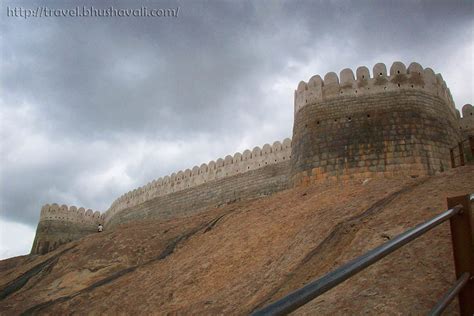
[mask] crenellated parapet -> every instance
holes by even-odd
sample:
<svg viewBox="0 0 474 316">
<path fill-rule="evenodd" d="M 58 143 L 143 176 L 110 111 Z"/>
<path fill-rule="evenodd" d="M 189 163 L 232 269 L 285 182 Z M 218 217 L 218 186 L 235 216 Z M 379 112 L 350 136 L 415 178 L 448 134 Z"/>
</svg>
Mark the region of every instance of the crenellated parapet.
<svg viewBox="0 0 474 316">
<path fill-rule="evenodd" d="M 450 165 L 449 149 L 460 140 L 462 129 L 459 112 L 455 108 L 452 96 L 441 75 L 414 62 L 407 67 L 402 62 L 394 62 L 388 71 L 383 63 L 376 64 L 370 73 L 368 67 L 359 67 L 354 74 L 350 68 L 342 70 L 339 76 L 333 72 L 327 73 L 323 79 L 317 75 L 312 77 L 308 82 L 300 82 L 295 93 L 295 115 L 292 140 L 292 181 L 297 185 L 335 179 L 344 180 L 377 176 L 403 176 L 416 177 L 434 174 L 446 170 Z M 465 116 L 469 116 L 470 107 L 466 105 Z"/>
<path fill-rule="evenodd" d="M 77 208 L 76 206 L 59 205 L 55 203 L 44 205 L 41 209 L 40 217 L 40 221 L 50 220 L 84 224 L 90 224 L 97 225 L 104 220 L 105 212 L 103 215 L 98 211 L 94 211 L 90 209 L 86 209 L 82 207 Z"/>
<path fill-rule="evenodd" d="M 224 158 L 220 158 L 215 161 L 211 161 L 192 168 L 176 172 L 164 177 L 154 180 L 143 186 L 128 192 L 124 194 L 114 201 L 109 209 L 105 212 L 105 222 L 108 222 L 113 215 L 120 211 L 134 206 L 157 197 L 180 191 L 213 181 L 240 174 L 284 161 L 288 161 L 291 157 L 291 140 L 287 138 L 281 142 L 276 140 L 272 145 L 266 144 L 261 148 L 257 146 L 251 150 L 246 150 L 242 153 L 238 152 L 232 156 L 228 155 Z"/>
<path fill-rule="evenodd" d="M 408 68 L 401 62 L 398 61 L 393 63 L 388 73 L 385 64 L 381 63 L 376 64 L 372 70 L 372 77 L 367 67 L 363 66 L 357 68 L 355 75 L 351 69 L 348 68 L 341 70 L 339 78 L 335 72 L 330 72 L 325 75 L 323 80 L 319 75 L 312 76 L 308 82 L 301 81 L 296 89 L 294 102 L 295 108 L 295 114 L 305 105 L 317 103 L 337 98 L 348 97 L 355 98 L 368 95 L 401 90 L 421 90 L 438 97 L 445 101 L 449 106 L 452 112 L 455 113 L 455 105 L 450 91 L 440 73 L 436 74 L 431 68 L 424 68 L 419 64 L 415 62 L 411 63 Z"/>
</svg>

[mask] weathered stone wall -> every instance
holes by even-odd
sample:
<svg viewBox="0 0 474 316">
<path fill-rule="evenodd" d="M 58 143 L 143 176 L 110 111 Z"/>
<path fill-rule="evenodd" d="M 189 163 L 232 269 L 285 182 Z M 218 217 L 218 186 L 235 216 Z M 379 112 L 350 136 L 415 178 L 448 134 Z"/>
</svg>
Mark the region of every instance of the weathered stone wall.
<svg viewBox="0 0 474 316">
<path fill-rule="evenodd" d="M 204 184 L 236 175 L 245 173 L 270 165 L 286 161 L 291 158 L 291 140 L 287 138 L 282 142 L 276 141 L 272 145 L 266 144 L 261 148 L 257 146 L 252 151 L 246 150 L 242 153 L 236 153 L 232 156 L 228 155 L 224 159 L 219 158 L 216 162 L 212 161 L 207 164 L 203 163 L 200 167 L 195 166 L 192 170 L 188 169 L 174 173 L 170 176 L 165 176 L 127 193 L 115 200 L 106 212 L 105 218 L 105 222 L 108 223 L 110 219 L 123 210 L 128 209 L 160 196 L 164 196 Z"/>
<path fill-rule="evenodd" d="M 374 65 L 374 76 L 370 78 L 367 67 L 360 67 L 357 71 L 357 81 L 349 68 L 341 71 L 341 84 L 335 73 L 326 74 L 324 82 L 317 76 L 313 77 L 308 84 L 301 82 L 295 94 L 295 117 L 292 144 L 292 179 L 295 185 L 319 181 L 330 178 L 338 179 L 363 178 L 375 176 L 415 176 L 432 174 L 450 167 L 449 149 L 459 140 L 459 124 L 449 91 L 439 75 L 435 75 L 431 69 L 423 69 L 420 65 L 413 63 L 407 70 L 402 63 L 396 62 L 391 69 L 391 75 L 387 76 L 385 65 L 381 64 Z"/>
<path fill-rule="evenodd" d="M 288 188 L 289 184 L 289 172 L 290 162 L 287 158 L 286 160 L 275 164 L 270 164 L 260 168 L 243 173 L 230 176 L 212 181 L 196 186 L 165 195 L 156 197 L 142 203 L 123 210 L 111 217 L 106 226 L 108 228 L 134 220 L 141 220 L 149 218 L 155 218 L 166 219 L 187 216 L 197 213 L 204 208 L 212 206 L 217 206 L 235 201 L 255 198 L 271 194 Z"/>
<path fill-rule="evenodd" d="M 98 224 L 104 222 L 104 215 L 97 211 L 95 212 L 90 209 L 86 210 L 82 207 L 78 208 L 74 206 L 69 207 L 65 205 L 60 206 L 55 203 L 51 205 L 47 204 L 42 207 L 39 222 L 37 227 L 35 239 L 31 251 L 32 254 L 43 254 L 53 250 L 63 244 L 80 238 L 86 235 L 97 231 Z"/>
</svg>

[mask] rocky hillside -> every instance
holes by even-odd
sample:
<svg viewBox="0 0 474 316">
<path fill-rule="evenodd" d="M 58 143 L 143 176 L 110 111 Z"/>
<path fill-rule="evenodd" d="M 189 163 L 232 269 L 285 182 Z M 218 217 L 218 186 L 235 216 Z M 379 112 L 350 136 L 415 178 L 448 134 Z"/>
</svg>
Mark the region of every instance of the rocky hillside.
<svg viewBox="0 0 474 316">
<path fill-rule="evenodd" d="M 269 197 L 251 201 L 240 201 L 190 217 L 163 221 L 137 222 L 88 236 L 78 241 L 69 243 L 46 255 L 15 257 L 0 262 L 0 312 L 5 315 L 26 314 L 128 314 L 132 313 L 165 315 L 246 314 L 284 295 L 387 240 L 446 209 L 446 197 L 474 192 L 474 166 L 465 166 L 433 177 L 399 180 L 375 179 L 362 183 L 358 181 L 342 184 L 333 183 L 284 191 Z M 296 314 L 320 315 L 341 314 L 425 314 L 455 279 L 450 240 L 449 223 L 445 223 L 298 310 Z M 448 313 L 457 314 L 457 304 L 452 304 Z"/>
</svg>

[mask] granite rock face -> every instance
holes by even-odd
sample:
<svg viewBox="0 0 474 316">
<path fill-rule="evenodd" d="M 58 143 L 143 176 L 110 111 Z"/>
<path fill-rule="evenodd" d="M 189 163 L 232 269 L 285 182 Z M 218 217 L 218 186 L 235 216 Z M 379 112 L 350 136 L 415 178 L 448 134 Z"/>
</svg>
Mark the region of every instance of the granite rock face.
<svg viewBox="0 0 474 316">
<path fill-rule="evenodd" d="M 242 315 L 281 297 L 410 228 L 446 210 L 446 198 L 474 191 L 474 166 L 470 165 L 419 178 L 389 178 L 326 183 L 289 189 L 265 197 L 208 208 L 187 217 L 134 221 L 67 243 L 44 255 L 30 255 L 0 261 L 0 309 L 4 315 L 34 314 L 60 315 L 72 313 L 82 315 L 153 314 L 160 315 Z M 296 311 L 296 315 L 425 315 L 451 286 L 455 279 L 449 223 L 444 223 Z M 453 302 L 445 314 L 457 315 L 457 303 Z"/>
</svg>

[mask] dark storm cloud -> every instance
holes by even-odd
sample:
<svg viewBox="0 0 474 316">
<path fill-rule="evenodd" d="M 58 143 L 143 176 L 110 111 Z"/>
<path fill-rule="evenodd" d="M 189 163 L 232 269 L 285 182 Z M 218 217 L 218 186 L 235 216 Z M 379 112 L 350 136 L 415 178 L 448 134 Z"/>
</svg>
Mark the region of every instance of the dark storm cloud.
<svg viewBox="0 0 474 316">
<path fill-rule="evenodd" d="M 105 209 L 113 199 L 126 190 L 169 172 L 236 150 L 239 145 L 254 145 L 291 135 L 292 91 L 300 80 L 308 80 L 310 75 L 365 64 L 370 67 L 381 58 L 399 59 L 406 62 L 415 60 L 440 72 L 448 70 L 456 53 L 472 47 L 473 5 L 471 1 L 281 1 L 229 1 L 111 2 L 101 6 L 163 8 L 180 6 L 178 18 L 6 18 L 6 6 L 34 8 L 37 4 L 54 8 L 71 8 L 77 3 L 41 2 L 2 2 L 0 50 L 2 54 L 0 67 L 2 120 L 9 123 L 2 126 L 1 167 L 1 217 L 35 226 L 41 203 L 60 201 Z M 271 90 L 272 82 L 282 88 Z M 291 80 L 289 88 L 283 84 Z M 280 95 L 278 89 L 288 91 Z"/>
<path fill-rule="evenodd" d="M 12 54 L 7 56 L 6 64 L 14 64 L 13 69 L 4 75 L 9 104 L 14 104 L 18 95 L 33 101 L 44 100 L 40 105 L 45 116 L 57 118 L 61 128 L 75 126 L 76 131 L 83 133 L 90 131 L 112 132 L 118 130 L 144 131 L 152 129 L 162 134 L 189 134 L 185 127 L 208 129 L 222 127 L 221 120 L 214 119 L 203 125 L 195 123 L 218 113 L 225 115 L 227 107 L 232 106 L 232 101 L 242 90 L 255 91 L 257 74 L 272 62 L 255 45 L 252 34 L 260 23 L 250 5 L 215 4 L 206 6 L 189 3 L 183 5 L 180 16 L 175 20 L 145 19 L 91 19 L 86 22 L 81 19 L 28 21 L 7 21 L 9 50 Z M 20 24 L 21 37 L 14 29 L 14 23 Z M 35 31 L 31 32 L 28 23 L 35 23 Z M 253 109 L 248 103 L 247 109 L 240 107 L 241 111 Z"/>
<path fill-rule="evenodd" d="M 172 7 L 181 6 L 179 18 L 95 18 L 68 18 L 27 20 L 3 19 L 6 30 L 5 42 L 7 71 L 2 74 L 6 95 L 7 105 L 14 105 L 25 98 L 38 104 L 45 116 L 55 120 L 58 128 L 73 130 L 81 134 L 121 131 L 146 132 L 186 137 L 197 129 L 208 132 L 228 128 L 229 108 L 245 111 L 256 111 L 254 104 L 259 80 L 273 75 L 283 68 L 288 59 L 294 58 L 303 62 L 313 54 L 324 53 L 325 46 L 332 45 L 364 52 L 369 56 L 399 47 L 417 49 L 441 40 L 468 20 L 472 6 L 467 1 L 456 7 L 451 3 L 422 2 L 402 5 L 392 2 L 365 3 L 352 6 L 347 2 L 316 3 L 312 1 L 266 2 L 191 2 L 167 2 Z M 244 96 L 243 102 L 236 104 L 238 96 Z M 144 2 L 149 6 L 156 6 L 158 2 Z M 238 127 L 240 123 L 234 119 L 231 123 Z M 198 124 L 207 118 L 207 124 Z"/>
</svg>

